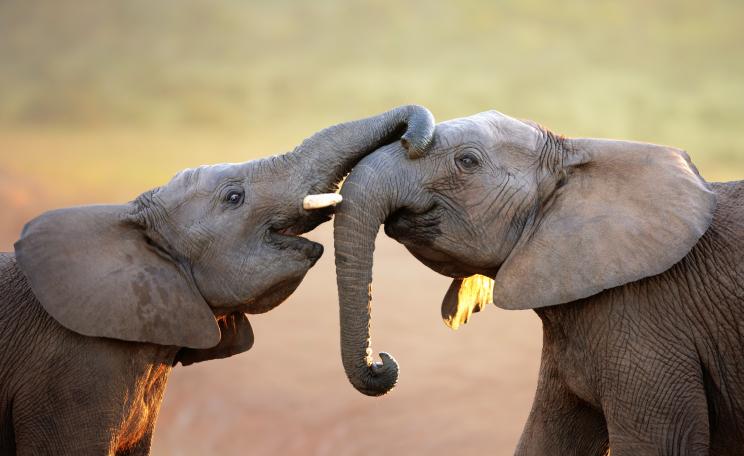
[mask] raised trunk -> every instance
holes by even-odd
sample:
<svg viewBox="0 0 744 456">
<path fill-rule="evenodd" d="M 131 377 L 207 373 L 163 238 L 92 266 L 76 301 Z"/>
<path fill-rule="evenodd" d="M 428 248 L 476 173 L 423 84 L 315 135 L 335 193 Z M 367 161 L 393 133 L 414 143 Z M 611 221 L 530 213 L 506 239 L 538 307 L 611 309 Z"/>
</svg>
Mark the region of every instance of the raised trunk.
<svg viewBox="0 0 744 456">
<path fill-rule="evenodd" d="M 397 145 L 390 148 L 382 150 L 362 161 L 347 179 L 341 191 L 344 201 L 337 209 L 334 224 L 334 237 L 340 312 L 341 350 L 343 365 L 348 378 L 355 388 L 366 395 L 375 396 L 383 395 L 395 386 L 398 376 L 398 366 L 393 357 L 385 353 L 379 353 L 383 363 L 374 363 L 370 343 L 370 323 L 372 268 L 375 239 L 381 225 L 392 211 L 400 205 L 399 197 L 401 193 L 388 181 L 382 181 L 378 170 L 395 169 L 389 159 Z"/>
<path fill-rule="evenodd" d="M 335 191 L 340 181 L 363 157 L 380 147 L 400 138 L 410 157 L 416 158 L 422 155 L 432 140 L 435 124 L 433 116 L 426 108 L 416 105 L 405 105 L 393 109 L 382 114 L 364 119 L 342 123 L 322 130 L 304 141 L 295 150 L 284 156 L 287 161 L 308 184 L 304 190 L 308 193 L 323 193 Z"/>
</svg>

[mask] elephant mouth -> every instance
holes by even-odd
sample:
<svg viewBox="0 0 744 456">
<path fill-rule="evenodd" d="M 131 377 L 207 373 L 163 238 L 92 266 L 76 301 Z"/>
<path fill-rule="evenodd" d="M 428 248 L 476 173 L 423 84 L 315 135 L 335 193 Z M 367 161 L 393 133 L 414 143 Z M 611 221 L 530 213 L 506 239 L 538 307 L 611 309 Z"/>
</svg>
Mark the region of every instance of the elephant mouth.
<svg viewBox="0 0 744 456">
<path fill-rule="evenodd" d="M 317 262 L 322 255 L 324 250 L 322 245 L 299 236 L 317 226 L 319 218 L 310 218 L 291 221 L 283 220 L 274 222 L 265 232 L 264 239 L 268 245 L 282 252 L 295 252 L 295 255 L 282 256 L 282 259 L 288 261 L 281 267 L 286 276 L 291 276 L 274 284 L 260 294 L 260 296 L 243 305 L 243 312 L 250 314 L 258 314 L 270 311 L 288 298 L 300 284 L 308 270 Z M 298 263 L 296 254 L 301 255 L 301 259 Z"/>
<path fill-rule="evenodd" d="M 295 224 L 292 224 L 283 228 L 279 226 L 269 228 L 266 232 L 265 237 L 266 243 L 276 249 L 283 252 L 296 252 L 302 258 L 298 263 L 296 255 L 289 255 L 281 258 L 287 262 L 280 267 L 286 278 L 275 283 L 261 293 L 258 297 L 243 305 L 243 312 L 250 314 L 260 314 L 270 311 L 286 300 L 299 286 L 307 272 L 319 259 L 322 255 L 324 250 L 321 244 L 314 242 L 300 236 L 304 231 Z"/>
<path fill-rule="evenodd" d="M 311 262 L 311 266 L 315 264 L 322 255 L 324 250 L 322 245 L 300 236 L 316 226 L 311 223 L 310 225 L 294 223 L 277 225 L 267 229 L 267 242 L 279 250 L 291 250 L 299 252 Z"/>
<path fill-rule="evenodd" d="M 421 212 L 416 212 L 406 208 L 399 209 L 391 214 L 384 222 L 384 229 L 386 234 L 390 237 L 406 245 L 431 245 L 434 241 L 441 233 L 440 227 L 442 211 L 439 205 L 434 205 Z"/>
<path fill-rule="evenodd" d="M 466 278 L 475 274 L 489 275 L 494 276 L 498 272 L 498 268 L 484 268 L 470 265 L 454 256 L 449 252 L 437 247 L 437 239 L 443 235 L 441 228 L 441 218 L 443 210 L 440 205 L 435 205 L 420 214 L 406 209 L 395 211 L 385 222 L 385 233 L 389 236 L 405 246 L 410 253 L 422 263 L 437 273 L 453 278 L 460 279 Z"/>
</svg>

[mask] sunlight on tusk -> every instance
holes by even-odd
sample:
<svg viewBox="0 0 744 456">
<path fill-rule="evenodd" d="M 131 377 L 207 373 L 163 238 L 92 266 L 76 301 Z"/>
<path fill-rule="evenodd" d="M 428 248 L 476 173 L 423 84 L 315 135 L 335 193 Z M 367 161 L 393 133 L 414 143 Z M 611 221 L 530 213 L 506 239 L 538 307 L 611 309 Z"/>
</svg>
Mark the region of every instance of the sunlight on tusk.
<svg viewBox="0 0 744 456">
<path fill-rule="evenodd" d="M 342 196 L 338 194 L 334 193 L 327 193 L 321 194 L 307 195 L 303 200 L 303 208 L 306 210 L 311 210 L 334 206 L 342 201 Z"/>
</svg>

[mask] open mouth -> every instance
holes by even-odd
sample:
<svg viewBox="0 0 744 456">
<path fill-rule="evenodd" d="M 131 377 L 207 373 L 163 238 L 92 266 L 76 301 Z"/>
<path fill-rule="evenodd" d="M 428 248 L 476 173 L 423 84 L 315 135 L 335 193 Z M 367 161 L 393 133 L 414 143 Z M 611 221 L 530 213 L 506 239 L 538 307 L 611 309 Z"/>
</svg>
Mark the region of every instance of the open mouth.
<svg viewBox="0 0 744 456">
<path fill-rule="evenodd" d="M 323 246 L 320 244 L 299 236 L 307 231 L 303 225 L 294 223 L 283 227 L 272 227 L 267 232 L 269 242 L 276 247 L 280 249 L 289 249 L 297 251 L 301 253 L 311 260 L 313 264 L 320 258 L 323 252 Z"/>
</svg>

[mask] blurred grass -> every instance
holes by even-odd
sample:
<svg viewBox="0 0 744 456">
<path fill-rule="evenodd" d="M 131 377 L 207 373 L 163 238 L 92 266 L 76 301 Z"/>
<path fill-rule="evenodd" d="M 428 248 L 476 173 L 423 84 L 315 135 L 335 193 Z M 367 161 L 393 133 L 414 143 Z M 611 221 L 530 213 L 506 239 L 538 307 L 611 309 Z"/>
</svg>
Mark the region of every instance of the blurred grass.
<svg viewBox="0 0 744 456">
<path fill-rule="evenodd" d="M 326 125 L 379 112 L 401 103 L 416 102 L 428 106 L 440 120 L 492 109 L 535 120 L 565 135 L 624 138 L 669 144 L 687 149 L 708 180 L 724 180 L 744 177 L 744 63 L 744 3 L 737 1 L 627 1 L 623 2 L 510 0 L 419 1 L 399 2 L 376 0 L 329 1 L 135 0 L 126 1 L 77 0 L 74 4 L 49 0 L 0 0 L 0 191 L 0 201 L 17 208 L 42 197 L 50 205 L 128 198 L 164 181 L 180 168 L 202 163 L 243 160 L 290 149 L 303 138 Z"/>
</svg>

